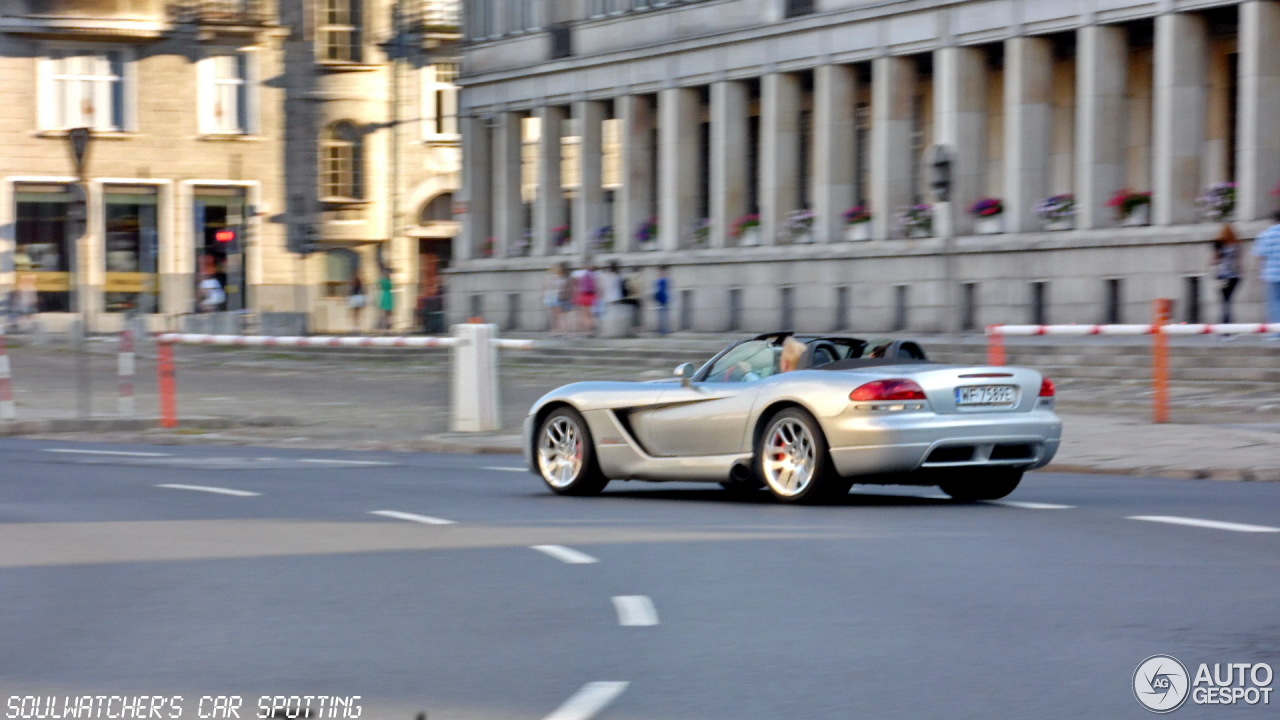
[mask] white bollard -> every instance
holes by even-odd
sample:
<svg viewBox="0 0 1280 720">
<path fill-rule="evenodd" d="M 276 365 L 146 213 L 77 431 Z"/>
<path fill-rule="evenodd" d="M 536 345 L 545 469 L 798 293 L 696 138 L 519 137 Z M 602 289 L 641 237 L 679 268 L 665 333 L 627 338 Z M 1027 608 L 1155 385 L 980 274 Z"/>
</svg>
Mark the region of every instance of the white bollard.
<svg viewBox="0 0 1280 720">
<path fill-rule="evenodd" d="M 119 393 L 118 412 L 121 417 L 128 418 L 134 417 L 136 413 L 135 394 L 135 332 L 131 323 L 126 325 L 120 336 L 118 359 Z"/>
<path fill-rule="evenodd" d="M 496 326 L 492 324 L 468 323 L 453 326 L 452 331 L 456 343 L 453 347 L 451 430 L 455 432 L 480 432 L 501 430 L 501 422 L 498 384 L 497 351 L 495 341 Z"/>
<path fill-rule="evenodd" d="M 10 367 L 10 362 L 7 354 L 6 339 L 2 328 L 0 328 L 0 420 L 14 420 L 16 416 L 11 384 Z"/>
</svg>

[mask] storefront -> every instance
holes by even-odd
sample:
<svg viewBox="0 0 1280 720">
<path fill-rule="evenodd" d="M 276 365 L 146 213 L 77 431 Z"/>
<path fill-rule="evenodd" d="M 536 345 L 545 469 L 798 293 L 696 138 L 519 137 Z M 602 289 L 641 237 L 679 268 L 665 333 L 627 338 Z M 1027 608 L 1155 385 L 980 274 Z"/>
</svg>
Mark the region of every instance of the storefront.
<svg viewBox="0 0 1280 720">
<path fill-rule="evenodd" d="M 161 307 L 158 270 L 159 244 L 159 189 L 154 186 L 106 185 L 104 189 L 104 232 L 105 254 L 104 310 L 109 313 L 132 312 L 148 314 L 158 312 Z"/>
<path fill-rule="evenodd" d="M 236 311 L 248 308 L 246 258 L 248 235 L 246 188 L 241 187 L 198 186 L 195 190 L 194 200 L 195 254 L 195 286 L 192 297 L 199 298 L 198 284 L 208 275 L 217 279 L 225 294 L 225 302 L 219 310 Z"/>
<path fill-rule="evenodd" d="M 71 283 L 75 243 L 74 226 L 70 216 L 74 197 L 71 186 L 60 184 L 17 183 L 15 187 L 16 211 L 14 268 L 19 288 L 35 287 L 36 312 L 72 312 L 72 291 Z"/>
</svg>

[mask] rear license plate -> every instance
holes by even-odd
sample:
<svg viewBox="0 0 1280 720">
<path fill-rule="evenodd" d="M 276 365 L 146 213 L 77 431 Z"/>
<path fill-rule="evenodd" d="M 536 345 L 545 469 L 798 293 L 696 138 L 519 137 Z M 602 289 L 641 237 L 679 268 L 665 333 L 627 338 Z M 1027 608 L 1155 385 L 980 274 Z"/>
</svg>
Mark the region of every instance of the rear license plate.
<svg viewBox="0 0 1280 720">
<path fill-rule="evenodd" d="M 973 386 L 959 387 L 955 389 L 957 406 L 1008 406 L 1014 404 L 1016 397 L 1016 390 L 1015 386 L 993 385 Z"/>
</svg>

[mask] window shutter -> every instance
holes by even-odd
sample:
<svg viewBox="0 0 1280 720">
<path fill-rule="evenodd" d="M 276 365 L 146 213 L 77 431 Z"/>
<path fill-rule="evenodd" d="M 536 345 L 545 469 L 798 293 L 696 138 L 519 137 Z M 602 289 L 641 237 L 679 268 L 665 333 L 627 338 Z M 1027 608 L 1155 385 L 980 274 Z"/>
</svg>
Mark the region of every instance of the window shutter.
<svg viewBox="0 0 1280 720">
<path fill-rule="evenodd" d="M 40 130 L 55 129 L 58 124 L 57 109 L 59 89 L 53 79 L 56 57 L 52 51 L 47 56 L 39 58 L 37 62 L 37 123 Z"/>
<path fill-rule="evenodd" d="M 442 85 L 440 95 L 443 106 L 440 110 L 442 117 L 441 130 L 444 135 L 458 135 L 458 125 L 457 118 L 458 90 L 456 85 Z"/>
<path fill-rule="evenodd" d="M 213 113 L 215 88 L 213 86 L 213 69 L 214 57 L 206 56 L 197 61 L 196 65 L 197 79 L 197 111 L 198 133 L 202 135 L 215 133 Z"/>
<path fill-rule="evenodd" d="M 239 87 L 238 108 L 239 131 L 244 134 L 255 134 L 258 124 L 257 118 L 256 67 L 257 55 L 246 52 L 240 52 L 236 54 L 241 82 Z"/>
<path fill-rule="evenodd" d="M 430 140 L 436 135 L 437 121 L 437 105 L 436 101 L 437 93 L 436 75 L 435 66 L 429 64 L 423 68 L 422 93 L 423 97 L 422 118 L 422 134 L 424 140 Z"/>
</svg>

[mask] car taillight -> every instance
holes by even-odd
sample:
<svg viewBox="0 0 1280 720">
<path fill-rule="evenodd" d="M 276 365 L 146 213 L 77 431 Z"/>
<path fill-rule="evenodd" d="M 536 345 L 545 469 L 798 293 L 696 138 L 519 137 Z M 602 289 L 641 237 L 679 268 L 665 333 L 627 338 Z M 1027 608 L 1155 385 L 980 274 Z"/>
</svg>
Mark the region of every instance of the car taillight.
<svg viewBox="0 0 1280 720">
<path fill-rule="evenodd" d="M 864 384 L 853 390 L 850 394 L 850 400 L 857 401 L 881 401 L 922 400 L 926 399 L 923 389 L 913 380 L 897 378 L 872 381 Z"/>
<path fill-rule="evenodd" d="M 1056 393 L 1056 389 L 1052 380 L 1046 376 L 1043 377 L 1039 393 L 1039 397 L 1054 397 Z"/>
</svg>

